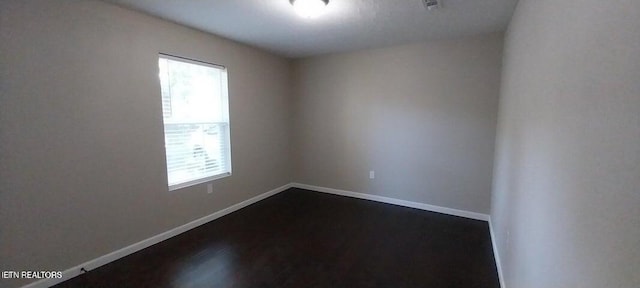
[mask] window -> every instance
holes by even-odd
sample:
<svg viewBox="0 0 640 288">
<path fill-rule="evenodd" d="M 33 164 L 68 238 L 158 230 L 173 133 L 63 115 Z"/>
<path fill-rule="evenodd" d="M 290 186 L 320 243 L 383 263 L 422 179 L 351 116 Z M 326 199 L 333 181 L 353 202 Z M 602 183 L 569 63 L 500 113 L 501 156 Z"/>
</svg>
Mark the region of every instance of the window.
<svg viewBox="0 0 640 288">
<path fill-rule="evenodd" d="M 209 181 L 231 175 L 230 130 L 229 132 L 227 72 L 224 67 L 161 54 L 159 58 L 159 75 L 160 79 L 168 181 L 169 191 Z"/>
</svg>

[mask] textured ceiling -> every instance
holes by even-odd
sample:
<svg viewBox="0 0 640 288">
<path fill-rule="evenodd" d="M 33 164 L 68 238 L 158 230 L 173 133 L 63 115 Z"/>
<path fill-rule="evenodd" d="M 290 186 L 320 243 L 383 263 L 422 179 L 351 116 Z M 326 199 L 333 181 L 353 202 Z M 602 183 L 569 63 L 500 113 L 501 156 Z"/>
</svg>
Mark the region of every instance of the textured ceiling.
<svg viewBox="0 0 640 288">
<path fill-rule="evenodd" d="M 442 0 L 442 7 L 434 11 L 427 11 L 420 0 L 331 0 L 323 15 L 315 19 L 303 19 L 296 14 L 287 0 L 104 0 L 126 7 L 173 21 L 191 27 L 255 46 L 286 56 L 294 58 L 336 52 L 340 52 L 402 44 L 433 39 L 438 39 L 501 31 L 506 28 L 518 0 Z"/>
</svg>

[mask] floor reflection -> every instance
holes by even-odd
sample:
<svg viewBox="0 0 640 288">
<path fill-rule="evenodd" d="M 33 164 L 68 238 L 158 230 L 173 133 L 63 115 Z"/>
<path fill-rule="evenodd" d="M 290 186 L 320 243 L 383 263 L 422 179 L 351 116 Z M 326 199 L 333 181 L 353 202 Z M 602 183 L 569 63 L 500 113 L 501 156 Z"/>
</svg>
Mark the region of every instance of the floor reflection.
<svg viewBox="0 0 640 288">
<path fill-rule="evenodd" d="M 234 264 L 236 256 L 234 249 L 228 245 L 217 245 L 219 246 L 210 247 L 188 257 L 183 259 L 182 264 L 178 266 L 175 276 L 172 282 L 172 287 L 174 288 L 231 287 L 240 287 L 234 276 L 235 266 Z"/>
</svg>

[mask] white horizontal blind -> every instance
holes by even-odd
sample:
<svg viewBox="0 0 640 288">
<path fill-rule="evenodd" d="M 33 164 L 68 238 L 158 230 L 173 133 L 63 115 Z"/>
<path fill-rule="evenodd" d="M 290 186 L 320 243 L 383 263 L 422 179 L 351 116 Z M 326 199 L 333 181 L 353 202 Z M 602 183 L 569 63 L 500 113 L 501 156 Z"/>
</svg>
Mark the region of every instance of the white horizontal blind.
<svg viewBox="0 0 640 288">
<path fill-rule="evenodd" d="M 173 190 L 230 175 L 231 171 L 230 134 L 229 128 L 227 78 L 226 68 L 216 66 L 169 56 L 161 55 L 159 59 L 159 67 L 162 96 L 162 102 L 168 182 L 169 190 Z"/>
</svg>

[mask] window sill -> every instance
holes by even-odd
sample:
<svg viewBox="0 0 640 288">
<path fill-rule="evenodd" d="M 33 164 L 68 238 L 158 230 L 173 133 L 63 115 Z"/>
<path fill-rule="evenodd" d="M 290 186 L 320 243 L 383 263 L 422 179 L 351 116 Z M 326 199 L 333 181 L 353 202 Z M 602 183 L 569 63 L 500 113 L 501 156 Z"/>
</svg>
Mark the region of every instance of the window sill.
<svg viewBox="0 0 640 288">
<path fill-rule="evenodd" d="M 169 186 L 169 191 L 175 191 L 180 189 L 189 187 L 208 182 L 212 181 L 231 176 L 231 172 L 226 172 L 224 173 L 199 179 L 186 182 Z"/>
</svg>

